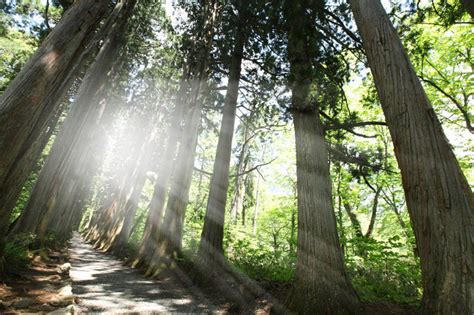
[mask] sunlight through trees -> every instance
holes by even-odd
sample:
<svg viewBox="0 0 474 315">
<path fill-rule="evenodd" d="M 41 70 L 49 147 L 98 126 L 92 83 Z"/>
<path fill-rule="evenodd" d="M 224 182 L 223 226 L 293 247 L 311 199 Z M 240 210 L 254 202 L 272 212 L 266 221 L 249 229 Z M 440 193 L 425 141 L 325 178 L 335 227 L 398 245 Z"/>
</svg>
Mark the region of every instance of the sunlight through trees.
<svg viewBox="0 0 474 315">
<path fill-rule="evenodd" d="M 158 278 L 171 272 L 206 292 L 219 292 L 219 298 L 229 302 L 228 312 L 250 313 L 262 307 L 267 312 L 307 314 L 356 314 L 377 313 L 470 314 L 474 312 L 474 204 L 473 64 L 473 5 L 468 0 L 398 1 L 360 0 L 335 1 L 315 0 L 225 0 L 170 1 L 154 0 L 132 0 L 20 1 L 8 0 L 0 5 L 0 277 L 7 283 L 38 254 L 53 249 L 64 249 L 77 230 L 92 247 L 111 253 L 149 277 Z M 73 247 L 80 247 L 76 232 Z"/>
</svg>

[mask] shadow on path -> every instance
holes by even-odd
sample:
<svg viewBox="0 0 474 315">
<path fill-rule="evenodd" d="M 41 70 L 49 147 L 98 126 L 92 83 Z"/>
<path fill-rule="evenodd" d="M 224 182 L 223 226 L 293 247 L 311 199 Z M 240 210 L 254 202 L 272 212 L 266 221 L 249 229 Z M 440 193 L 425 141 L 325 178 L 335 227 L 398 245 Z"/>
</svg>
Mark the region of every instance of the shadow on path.
<svg viewBox="0 0 474 315">
<path fill-rule="evenodd" d="M 166 279 L 162 281 L 156 281 L 146 278 L 137 270 L 124 266 L 121 261 L 109 255 L 95 249 L 90 245 L 85 243 L 81 236 L 76 232 L 70 242 L 69 250 L 71 266 L 70 275 L 72 279 L 73 294 L 78 298 L 78 312 L 135 313 L 215 313 L 218 308 L 211 304 L 202 296 L 195 295 L 181 283 L 175 283 L 176 279 Z"/>
</svg>

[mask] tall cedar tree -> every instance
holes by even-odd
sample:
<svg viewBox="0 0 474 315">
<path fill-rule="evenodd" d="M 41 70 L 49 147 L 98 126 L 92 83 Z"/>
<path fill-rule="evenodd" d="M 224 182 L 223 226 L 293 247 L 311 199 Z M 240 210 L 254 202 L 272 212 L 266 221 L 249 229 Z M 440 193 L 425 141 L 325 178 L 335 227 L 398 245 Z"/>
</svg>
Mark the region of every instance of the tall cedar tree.
<svg viewBox="0 0 474 315">
<path fill-rule="evenodd" d="M 65 121 L 42 170 L 28 202 L 20 218 L 13 229 L 13 233 L 25 231 L 35 233 L 42 239 L 48 231 L 57 234 L 61 237 L 67 237 L 69 233 L 78 223 L 91 181 L 96 169 L 94 161 L 92 148 L 104 114 L 111 112 L 102 108 L 103 87 L 123 45 L 127 22 L 137 0 L 122 0 L 116 6 L 112 14 L 116 14 L 116 19 L 111 25 L 104 43 L 94 62 L 87 72 L 79 90 L 71 110 Z"/>
<path fill-rule="evenodd" d="M 173 180 L 165 185 L 156 183 L 153 199 L 157 194 L 156 188 L 160 189 L 158 207 L 150 208 L 149 218 L 147 223 L 149 231 L 144 234 L 141 245 L 138 259 L 135 263 L 146 265 L 146 274 L 156 274 L 161 271 L 163 259 L 169 258 L 167 254 L 170 248 L 174 248 L 176 235 L 181 235 L 184 214 L 187 203 L 190 181 L 192 176 L 198 133 L 205 96 L 203 90 L 207 83 L 209 59 L 215 25 L 218 15 L 219 1 L 209 0 L 199 2 L 198 23 L 200 27 L 197 36 L 193 36 L 190 52 L 194 53 L 188 56 L 188 64 L 183 77 L 175 106 L 175 119 L 180 119 L 179 114 L 184 115 L 184 120 L 179 120 L 179 124 L 183 121 L 183 128 L 169 129 L 169 136 L 172 140 L 164 150 L 173 150 L 166 154 L 176 159 L 173 166 L 168 165 L 171 160 L 161 160 L 163 168 L 169 168 L 162 174 L 166 174 L 166 180 L 170 180 L 170 170 L 176 170 Z M 168 201 L 166 205 L 166 213 L 164 213 L 165 199 L 169 191 Z M 171 222 L 165 227 L 163 222 Z M 177 154 L 174 152 L 180 145 Z"/>
<path fill-rule="evenodd" d="M 57 112 L 62 98 L 66 93 L 76 74 L 81 55 L 87 47 L 94 32 L 107 10 L 108 0 L 80 0 L 64 14 L 63 18 L 44 41 L 38 50 L 11 83 L 0 100 L 0 157 L 0 257 L 3 257 L 4 242 L 13 205 L 12 200 L 16 200 L 24 182 L 32 170 L 41 150 L 37 148 L 38 142 L 43 137 L 52 119 Z"/>
<path fill-rule="evenodd" d="M 206 263 L 211 263 L 223 259 L 224 219 L 228 192 L 230 163 L 238 96 L 242 62 L 247 35 L 245 29 L 247 13 L 241 0 L 239 1 L 238 16 L 238 20 L 235 33 L 234 46 L 230 64 L 227 92 L 224 105 L 222 121 L 219 136 L 210 187 L 203 229 L 198 254 Z"/>
<path fill-rule="evenodd" d="M 297 181 L 298 223 L 297 258 L 294 285 L 289 301 L 289 308 L 300 314 L 328 314 L 355 313 L 358 308 L 358 298 L 346 274 L 343 256 L 337 232 L 336 220 L 332 202 L 328 155 L 323 126 L 319 116 L 320 104 L 310 96 L 316 74 L 313 67 L 313 59 L 318 52 L 315 48 L 315 41 L 311 39 L 315 31 L 315 11 L 324 6 L 324 2 L 307 0 L 290 1 L 286 0 L 284 10 L 288 34 L 288 57 L 290 65 L 289 83 L 292 91 L 291 111 L 295 129 Z"/>
<path fill-rule="evenodd" d="M 382 106 L 393 141 L 395 153 L 401 172 L 407 203 L 421 261 L 424 294 L 422 304 L 423 312 L 431 314 L 474 314 L 474 196 L 445 136 L 440 123 L 406 53 L 398 35 L 379 0 L 349 0 L 360 32 Z"/>
</svg>

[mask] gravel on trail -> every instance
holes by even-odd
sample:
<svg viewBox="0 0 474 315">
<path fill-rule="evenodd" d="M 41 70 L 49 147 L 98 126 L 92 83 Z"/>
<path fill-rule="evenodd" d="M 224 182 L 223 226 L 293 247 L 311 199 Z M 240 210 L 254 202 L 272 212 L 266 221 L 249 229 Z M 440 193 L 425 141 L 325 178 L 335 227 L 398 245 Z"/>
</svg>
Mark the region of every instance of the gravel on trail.
<svg viewBox="0 0 474 315">
<path fill-rule="evenodd" d="M 76 299 L 75 313 L 89 313 L 93 312 L 108 313 L 144 313 L 149 314 L 188 313 L 220 313 L 218 307 L 214 305 L 193 285 L 174 276 L 167 277 L 161 280 L 154 280 L 147 278 L 137 270 L 123 265 L 123 262 L 113 256 L 100 251 L 85 242 L 79 234 L 75 233 L 70 242 L 69 251 L 71 267 L 70 274 L 72 281 L 72 291 Z"/>
</svg>

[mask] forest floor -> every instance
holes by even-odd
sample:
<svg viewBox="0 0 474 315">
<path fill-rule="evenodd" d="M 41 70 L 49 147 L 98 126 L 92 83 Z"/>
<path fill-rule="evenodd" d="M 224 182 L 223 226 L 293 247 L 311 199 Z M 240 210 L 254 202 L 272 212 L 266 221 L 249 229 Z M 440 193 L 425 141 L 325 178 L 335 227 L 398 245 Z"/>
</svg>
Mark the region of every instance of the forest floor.
<svg viewBox="0 0 474 315">
<path fill-rule="evenodd" d="M 74 301 L 69 274 L 70 265 L 67 261 L 68 257 L 66 250 L 49 250 L 36 253 L 32 258 L 30 264 L 26 267 L 20 268 L 10 272 L 4 278 L 0 280 L 0 314 L 27 313 L 44 313 L 57 312 L 60 314 L 69 312 Z"/>
<path fill-rule="evenodd" d="M 68 250 L 56 251 L 50 250 L 34 257 L 29 267 L 13 274 L 4 282 L 0 280 L 0 313 L 54 313 L 59 314 L 102 313 L 143 313 L 152 314 L 185 313 L 212 313 L 216 314 L 251 313 L 261 315 L 270 313 L 270 309 L 285 300 L 290 287 L 273 283 L 261 283 L 267 291 L 267 295 L 272 295 L 277 299 L 256 299 L 254 305 L 246 305 L 245 309 L 239 309 L 227 300 L 231 289 L 226 278 L 220 288 L 202 290 L 178 268 L 172 272 L 164 272 L 156 279 L 146 278 L 139 270 L 124 266 L 124 262 L 87 244 L 77 232 L 70 241 Z M 388 315 L 417 314 L 416 309 L 389 304 L 376 304 L 364 304 L 358 314 L 384 314 Z"/>
<path fill-rule="evenodd" d="M 209 300 L 194 286 L 184 279 L 179 279 L 174 275 L 162 276 L 157 281 L 147 278 L 135 269 L 124 266 L 123 262 L 112 256 L 95 249 L 90 245 L 85 243 L 79 235 L 75 234 L 71 240 L 69 249 L 71 266 L 70 274 L 72 281 L 73 293 L 76 299 L 75 311 L 79 313 L 96 312 L 119 313 L 171 313 L 175 312 L 182 313 L 219 313 L 223 309 Z"/>
</svg>

